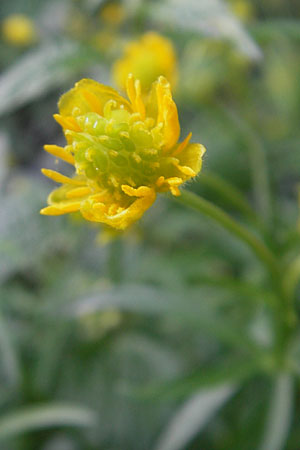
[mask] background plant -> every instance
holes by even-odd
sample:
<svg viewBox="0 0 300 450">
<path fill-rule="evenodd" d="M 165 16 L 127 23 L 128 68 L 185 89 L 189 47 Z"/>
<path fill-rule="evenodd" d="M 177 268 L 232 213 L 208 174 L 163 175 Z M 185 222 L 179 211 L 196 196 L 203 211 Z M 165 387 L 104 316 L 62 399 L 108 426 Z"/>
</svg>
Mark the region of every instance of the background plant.
<svg viewBox="0 0 300 450">
<path fill-rule="evenodd" d="M 1 1 L 1 24 L 11 14 L 24 13 L 33 21 L 37 38 L 29 46 L 14 46 L 2 37 L 0 44 L 0 111 L 1 115 L 0 154 L 1 217 L 0 226 L 0 410 L 0 447 L 10 450 L 59 449 L 183 449 L 250 450 L 297 449 L 299 445 L 299 365 L 298 282 L 300 270 L 297 188 L 300 167 L 299 150 L 299 7 L 296 1 L 251 1 L 251 14 L 239 16 L 233 1 L 123 1 L 119 22 L 103 13 L 103 0 L 37 1 Z M 39 168 L 53 164 L 41 147 L 46 142 L 61 144 L 59 128 L 52 119 L 58 97 L 82 77 L 88 76 L 111 85 L 111 68 L 125 44 L 151 29 L 171 39 L 178 55 L 178 82 L 175 94 L 184 136 L 192 129 L 194 141 L 204 143 L 208 150 L 199 180 L 188 185 L 182 199 L 202 213 L 162 197 L 132 230 L 120 236 L 76 218 L 45 218 L 37 214 L 52 186 L 39 174 Z"/>
</svg>

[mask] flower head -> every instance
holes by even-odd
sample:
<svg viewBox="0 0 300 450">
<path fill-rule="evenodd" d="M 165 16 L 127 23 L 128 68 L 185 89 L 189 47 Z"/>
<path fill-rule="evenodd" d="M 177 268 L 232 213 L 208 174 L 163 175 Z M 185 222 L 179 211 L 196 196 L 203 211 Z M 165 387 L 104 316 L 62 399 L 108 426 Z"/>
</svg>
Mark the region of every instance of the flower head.
<svg viewBox="0 0 300 450">
<path fill-rule="evenodd" d="M 72 179 L 52 170 L 42 169 L 43 174 L 63 185 L 51 193 L 48 199 L 49 206 L 41 210 L 41 214 L 56 215 L 79 211 L 85 219 L 106 224 L 118 229 L 124 229 L 139 219 L 155 200 L 157 192 L 170 192 L 174 195 L 180 195 L 178 187 L 184 182 L 197 174 L 201 168 L 203 154 L 205 150 L 201 144 L 189 144 L 191 132 L 182 143 L 178 143 L 180 131 L 177 109 L 172 97 L 169 82 L 161 76 L 152 86 L 145 103 L 142 98 L 140 82 L 129 75 L 127 81 L 128 100 L 119 95 L 114 89 L 89 79 L 84 79 L 74 85 L 75 87 L 62 96 L 59 102 L 59 113 L 53 116 L 62 127 L 68 144 L 63 148 L 53 145 L 46 145 L 45 150 L 54 155 L 75 166 L 75 173 Z"/>
<path fill-rule="evenodd" d="M 131 42 L 125 47 L 124 56 L 114 64 L 113 71 L 113 75 L 116 83 L 121 89 L 126 90 L 127 77 L 130 72 L 134 77 L 140 80 L 143 93 L 151 88 L 151 84 L 161 75 L 165 76 L 174 87 L 177 77 L 176 64 L 177 64 L 175 51 L 170 40 L 154 32 L 148 32 L 142 36 L 139 40 Z"/>
<path fill-rule="evenodd" d="M 104 5 L 100 12 L 100 17 L 104 23 L 111 26 L 116 27 L 120 25 L 123 21 L 125 17 L 125 13 L 124 8 L 121 4 L 120 2 L 114 1 L 110 1 Z"/>
<path fill-rule="evenodd" d="M 36 28 L 34 22 L 30 18 L 25 15 L 19 14 L 13 14 L 5 19 L 2 24 L 2 34 L 4 39 L 10 44 L 17 46 L 26 46 L 32 44 L 36 39 L 37 35 Z"/>
</svg>

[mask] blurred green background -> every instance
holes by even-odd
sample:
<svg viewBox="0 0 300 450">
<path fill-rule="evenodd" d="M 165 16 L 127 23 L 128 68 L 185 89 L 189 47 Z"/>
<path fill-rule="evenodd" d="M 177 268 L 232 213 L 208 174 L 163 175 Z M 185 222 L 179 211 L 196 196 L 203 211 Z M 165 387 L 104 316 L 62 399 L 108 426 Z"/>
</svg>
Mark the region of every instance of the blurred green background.
<svg viewBox="0 0 300 450">
<path fill-rule="evenodd" d="M 300 237 L 298 223 L 298 185 L 300 170 L 300 6 L 298 0 L 152 0 L 125 0 L 115 3 L 117 16 L 103 13 L 110 0 L 1 0 L 0 11 L 0 205 L 0 448 L 4 450 L 259 450 L 300 450 L 299 394 L 300 356 L 300 329 L 297 323 Z M 287 339 L 280 339 L 286 305 L 279 306 L 264 267 L 244 244 L 206 218 L 162 196 L 137 224 L 124 234 L 111 235 L 108 230 L 74 216 L 46 217 L 38 214 L 54 184 L 40 175 L 40 167 L 55 167 L 54 159 L 42 150 L 43 144 L 65 144 L 61 130 L 52 118 L 59 96 L 84 76 L 112 86 L 111 65 L 121 56 L 125 43 L 138 38 L 151 29 L 172 40 L 178 59 L 178 82 L 174 92 L 184 137 L 191 130 L 195 141 L 207 147 L 202 173 L 186 187 L 212 201 L 261 236 L 284 265 L 293 264 L 285 283 L 288 291 L 293 290 L 293 319 Z M 25 14 L 32 22 L 28 39 L 11 37 L 6 22 L 12 14 Z M 250 210 L 239 211 L 242 197 L 253 207 L 259 219 Z"/>
</svg>

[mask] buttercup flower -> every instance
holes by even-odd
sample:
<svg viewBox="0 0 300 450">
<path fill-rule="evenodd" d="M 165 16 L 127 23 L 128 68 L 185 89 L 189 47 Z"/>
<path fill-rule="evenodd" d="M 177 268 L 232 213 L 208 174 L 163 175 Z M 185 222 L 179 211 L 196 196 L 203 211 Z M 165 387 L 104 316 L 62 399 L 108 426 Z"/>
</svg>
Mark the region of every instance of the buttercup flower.
<svg viewBox="0 0 300 450">
<path fill-rule="evenodd" d="M 124 229 L 139 219 L 155 200 L 157 192 L 170 192 L 174 195 L 180 195 L 179 186 L 187 180 L 197 175 L 201 168 L 203 154 L 205 150 L 201 144 L 190 144 L 191 132 L 182 142 L 178 143 L 180 128 L 176 106 L 173 100 L 169 82 L 162 76 L 153 84 L 146 101 L 142 99 L 140 82 L 129 75 L 127 79 L 127 92 L 129 100 L 122 97 L 114 89 L 87 78 L 75 84 L 75 87 L 62 96 L 59 102 L 59 113 L 53 116 L 62 127 L 68 144 L 63 148 L 55 145 L 46 145 L 44 150 L 75 166 L 75 175 L 70 178 L 52 170 L 42 169 L 43 174 L 63 185 L 51 193 L 48 199 L 49 206 L 41 210 L 41 214 L 50 215 L 58 215 L 78 211 L 89 221 L 104 223 L 118 229 Z"/>
<path fill-rule="evenodd" d="M 121 4 L 121 3 L 114 1 L 110 1 L 104 5 L 100 12 L 100 18 L 107 24 L 111 26 L 117 26 L 121 24 L 125 17 L 125 13 L 124 8 Z"/>
<path fill-rule="evenodd" d="M 9 43 L 16 46 L 26 46 L 32 44 L 36 40 L 37 36 L 35 25 L 31 19 L 25 15 L 19 14 L 16 14 L 9 16 L 3 21 L 2 26 L 2 34 L 4 39 Z"/>
<path fill-rule="evenodd" d="M 253 19 L 254 13 L 253 3 L 252 5 L 250 1 L 245 0 L 229 0 L 229 3 L 233 12 L 237 15 L 238 18 L 245 22 L 247 22 Z"/>
<path fill-rule="evenodd" d="M 142 36 L 139 40 L 131 42 L 125 47 L 124 56 L 113 65 L 113 76 L 116 83 L 121 89 L 126 90 L 127 77 L 130 72 L 134 77 L 140 80 L 143 93 L 149 90 L 153 82 L 161 75 L 165 76 L 173 86 L 176 84 L 177 76 L 176 64 L 177 65 L 175 52 L 171 41 L 154 32 L 148 32 Z"/>
</svg>

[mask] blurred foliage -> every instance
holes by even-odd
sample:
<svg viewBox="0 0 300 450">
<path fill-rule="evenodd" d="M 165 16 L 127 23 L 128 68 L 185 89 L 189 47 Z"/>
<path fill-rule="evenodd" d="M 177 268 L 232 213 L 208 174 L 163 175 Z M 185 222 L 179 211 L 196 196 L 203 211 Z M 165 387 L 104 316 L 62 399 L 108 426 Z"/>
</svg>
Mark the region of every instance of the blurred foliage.
<svg viewBox="0 0 300 450">
<path fill-rule="evenodd" d="M 299 311 L 299 245 L 297 186 L 300 177 L 299 126 L 300 96 L 300 4 L 295 0 L 231 1 L 211 0 L 128 0 L 109 2 L 102 0 L 2 0 L 0 11 L 1 30 L 0 49 L 0 204 L 0 448 L 7 450 L 177 450 L 181 449 L 248 450 L 298 450 L 300 439 L 299 413 L 300 331 L 296 316 Z M 43 143 L 60 143 L 61 133 L 52 119 L 58 97 L 82 77 L 91 77 L 112 86 L 111 67 L 122 55 L 125 44 L 152 30 L 172 40 L 178 56 L 178 82 L 175 94 L 184 136 L 192 129 L 194 140 L 207 146 L 204 168 L 197 181 L 188 185 L 188 189 L 214 202 L 262 238 L 286 269 L 285 288 L 292 303 L 291 332 L 282 334 L 289 305 L 280 305 L 265 268 L 244 244 L 205 217 L 166 198 L 159 199 L 137 226 L 120 236 L 76 217 L 43 218 L 38 212 L 52 186 L 39 174 L 39 168 L 56 164 L 42 150 Z M 6 40 L 2 29 L 9 15 L 24 14 L 33 22 L 37 38 L 25 47 Z"/>
</svg>

